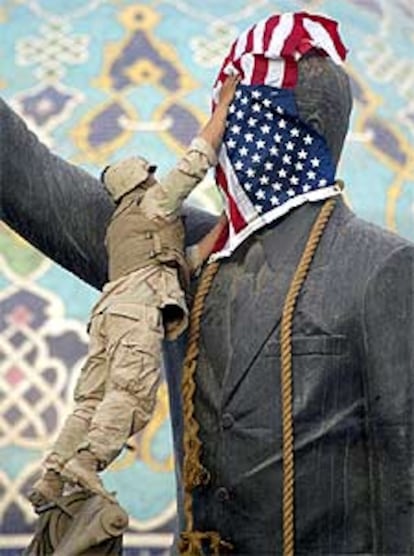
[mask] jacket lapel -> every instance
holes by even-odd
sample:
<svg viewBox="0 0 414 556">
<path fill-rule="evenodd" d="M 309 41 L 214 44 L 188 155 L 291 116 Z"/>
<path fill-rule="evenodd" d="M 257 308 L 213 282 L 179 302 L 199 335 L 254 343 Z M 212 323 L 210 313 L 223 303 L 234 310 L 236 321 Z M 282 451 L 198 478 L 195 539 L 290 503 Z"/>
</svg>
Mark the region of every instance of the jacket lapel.
<svg viewBox="0 0 414 556">
<path fill-rule="evenodd" d="M 320 204 L 314 205 L 307 204 L 299 208 L 274 226 L 256 234 L 244 253 L 234 255 L 239 267 L 237 272 L 233 272 L 228 298 L 228 309 L 229 317 L 227 325 L 229 330 L 222 330 L 223 338 L 227 337 L 231 347 L 228 354 L 222 389 L 222 404 L 225 405 L 230 399 L 260 353 L 271 335 L 275 333 L 279 327 L 284 302 L 295 270 L 298 264 L 314 221 L 320 209 Z"/>
</svg>

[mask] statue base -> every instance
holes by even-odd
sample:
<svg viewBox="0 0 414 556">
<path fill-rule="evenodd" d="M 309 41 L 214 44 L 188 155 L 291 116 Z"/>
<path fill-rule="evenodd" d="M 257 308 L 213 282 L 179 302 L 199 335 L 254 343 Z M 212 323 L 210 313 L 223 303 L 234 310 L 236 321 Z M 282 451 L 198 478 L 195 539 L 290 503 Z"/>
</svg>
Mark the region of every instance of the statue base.
<svg viewBox="0 0 414 556">
<path fill-rule="evenodd" d="M 128 525 L 128 516 L 118 503 L 109 501 L 100 496 L 81 491 L 60 497 L 56 502 L 49 504 L 39 509 L 39 517 L 32 542 L 22 556 L 45 556 L 49 555 L 60 556 L 122 556 L 122 536 Z"/>
</svg>

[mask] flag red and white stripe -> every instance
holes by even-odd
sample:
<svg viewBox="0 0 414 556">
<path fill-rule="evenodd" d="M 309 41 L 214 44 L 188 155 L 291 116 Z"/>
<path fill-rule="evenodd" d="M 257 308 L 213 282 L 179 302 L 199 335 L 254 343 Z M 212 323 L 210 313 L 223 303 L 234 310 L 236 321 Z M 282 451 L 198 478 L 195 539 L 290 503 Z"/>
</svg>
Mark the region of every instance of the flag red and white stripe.
<svg viewBox="0 0 414 556">
<path fill-rule="evenodd" d="M 272 16 L 256 24 L 242 33 L 231 47 L 229 52 L 222 65 L 214 86 L 213 99 L 214 101 L 226 76 L 238 72 L 242 78 L 242 84 L 249 85 L 268 85 L 280 88 L 292 88 L 296 85 L 298 72 L 297 63 L 300 58 L 311 50 L 315 50 L 322 54 L 329 56 L 335 63 L 340 64 L 345 60 L 347 51 L 339 35 L 337 22 L 323 16 L 310 14 L 306 12 L 298 12 Z"/>
</svg>

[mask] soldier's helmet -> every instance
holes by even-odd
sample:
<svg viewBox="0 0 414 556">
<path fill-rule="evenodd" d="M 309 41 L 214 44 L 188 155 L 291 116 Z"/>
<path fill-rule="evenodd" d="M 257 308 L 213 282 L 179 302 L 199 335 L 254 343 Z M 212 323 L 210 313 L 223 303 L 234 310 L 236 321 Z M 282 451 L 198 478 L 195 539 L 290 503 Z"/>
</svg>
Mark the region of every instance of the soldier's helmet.
<svg viewBox="0 0 414 556">
<path fill-rule="evenodd" d="M 144 158 L 137 156 L 133 156 L 106 167 L 101 174 L 101 181 L 116 203 L 123 196 L 137 187 L 142 186 L 156 170 L 156 166 L 152 164 Z"/>
</svg>

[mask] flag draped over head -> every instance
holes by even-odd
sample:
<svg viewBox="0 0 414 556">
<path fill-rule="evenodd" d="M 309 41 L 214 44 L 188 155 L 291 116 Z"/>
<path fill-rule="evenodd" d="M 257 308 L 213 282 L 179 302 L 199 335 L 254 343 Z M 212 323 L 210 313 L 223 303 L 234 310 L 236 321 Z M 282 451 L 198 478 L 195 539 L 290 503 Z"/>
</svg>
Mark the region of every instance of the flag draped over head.
<svg viewBox="0 0 414 556">
<path fill-rule="evenodd" d="M 229 111 L 223 143 L 219 155 L 219 162 L 216 168 L 216 180 L 223 194 L 229 227 L 216 244 L 211 260 L 230 255 L 238 245 L 253 232 L 282 216 L 295 207 L 307 201 L 316 201 L 338 194 L 340 190 L 335 184 L 335 168 L 325 139 L 299 118 L 293 90 L 297 81 L 299 59 L 311 51 L 323 56 L 328 56 L 338 65 L 346 58 L 346 50 L 339 35 L 336 22 L 321 16 L 300 12 L 273 16 L 260 22 L 244 32 L 236 39 L 222 65 L 213 90 L 213 108 L 222 84 L 227 75 L 237 73 L 242 77 Z"/>
</svg>

